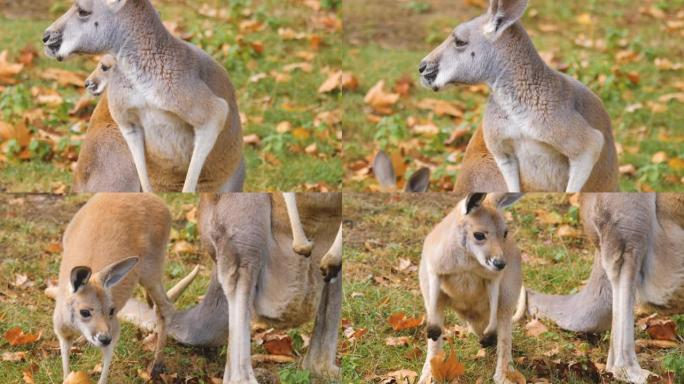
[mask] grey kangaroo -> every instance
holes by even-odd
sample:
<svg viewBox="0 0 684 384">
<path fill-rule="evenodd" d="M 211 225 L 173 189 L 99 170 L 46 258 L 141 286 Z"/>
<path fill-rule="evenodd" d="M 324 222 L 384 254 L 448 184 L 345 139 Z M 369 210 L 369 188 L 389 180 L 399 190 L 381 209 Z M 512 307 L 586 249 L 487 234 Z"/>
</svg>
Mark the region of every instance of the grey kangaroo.
<svg viewBox="0 0 684 384">
<path fill-rule="evenodd" d="M 421 62 L 419 68 L 422 84 L 438 92 L 451 84 L 488 84 L 492 91 L 485 114 L 483 135 L 474 136 L 484 141 L 502 176 L 508 192 L 537 192 L 541 191 L 568 192 L 617 190 L 618 165 L 610 119 L 600 99 L 578 81 L 547 66 L 537 52 L 519 20 L 527 7 L 527 0 L 490 0 L 488 12 L 455 28 L 448 38 Z M 468 192 L 480 192 L 493 186 L 485 183 L 483 188 L 469 189 Z M 500 176 L 493 174 L 487 179 L 494 180 Z M 469 166 L 477 168 L 478 160 Z M 488 160 L 485 155 L 480 162 Z"/>
<path fill-rule="evenodd" d="M 107 91 L 110 111 L 129 148 L 143 191 L 150 192 L 153 184 L 161 184 L 162 189 L 181 190 L 192 193 L 198 188 L 208 191 L 229 191 L 235 183 L 229 178 L 240 171 L 242 160 L 242 142 L 240 120 L 234 90 L 225 69 L 200 49 L 172 36 L 164 27 L 157 12 L 148 0 L 76 0 L 71 8 L 46 30 L 43 40 L 47 55 L 62 60 L 74 54 L 111 54 L 116 60 Z M 148 174 L 148 167 L 155 170 Z M 151 181 L 150 174 L 156 179 Z"/>
<path fill-rule="evenodd" d="M 621 193 L 617 194 L 583 194 L 580 199 L 581 215 L 586 234 L 597 247 L 592 273 L 586 286 L 578 293 L 566 296 L 548 295 L 530 291 L 527 299 L 529 313 L 553 320 L 562 328 L 578 332 L 595 332 L 611 329 L 610 347 L 607 363 L 607 370 L 620 380 L 635 383 L 645 383 L 650 373 L 640 367 L 635 351 L 634 336 L 634 306 L 638 304 L 666 313 L 682 313 L 684 309 L 684 194 Z"/>
</svg>

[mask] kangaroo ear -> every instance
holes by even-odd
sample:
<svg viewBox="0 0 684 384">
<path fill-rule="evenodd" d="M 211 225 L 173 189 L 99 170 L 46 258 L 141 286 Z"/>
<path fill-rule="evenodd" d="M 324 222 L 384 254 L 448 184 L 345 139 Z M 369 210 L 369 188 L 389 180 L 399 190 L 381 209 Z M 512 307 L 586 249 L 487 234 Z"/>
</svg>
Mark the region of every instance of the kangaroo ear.
<svg viewBox="0 0 684 384">
<path fill-rule="evenodd" d="M 373 162 L 373 173 L 383 189 L 390 190 L 396 188 L 396 176 L 394 168 L 390 159 L 381 149 L 376 155 Z"/>
<path fill-rule="evenodd" d="M 112 264 L 106 267 L 101 271 L 99 273 L 102 285 L 107 289 L 108 289 L 119 283 L 137 264 L 140 259 L 137 257 L 130 257 L 123 260 Z"/>
<path fill-rule="evenodd" d="M 528 0 L 490 0 L 490 4 L 487 16 L 487 20 L 484 26 L 484 33 L 486 37 L 492 41 L 497 40 L 505 30 L 517 21 L 523 16 L 528 4 Z"/>
<path fill-rule="evenodd" d="M 128 0 L 106 0 L 106 5 L 115 13 L 121 10 Z"/>
<path fill-rule="evenodd" d="M 76 293 L 79 289 L 87 285 L 93 271 L 88 267 L 82 266 L 78 266 L 73 268 L 70 274 L 70 280 L 72 289 L 72 293 Z"/>
<path fill-rule="evenodd" d="M 422 167 L 411 176 L 404 188 L 404 192 L 425 192 L 429 189 L 430 176 L 430 172 L 429 168 Z"/>
<path fill-rule="evenodd" d="M 523 197 L 524 194 L 520 193 L 501 193 L 503 194 L 498 194 L 494 196 L 494 200 L 498 208 L 505 208 L 513 204 Z"/>
<path fill-rule="evenodd" d="M 480 206 L 482 202 L 483 202 L 487 195 L 486 193 L 472 193 L 467 196 L 464 202 L 462 214 L 466 215 L 472 212 L 472 210 Z"/>
</svg>

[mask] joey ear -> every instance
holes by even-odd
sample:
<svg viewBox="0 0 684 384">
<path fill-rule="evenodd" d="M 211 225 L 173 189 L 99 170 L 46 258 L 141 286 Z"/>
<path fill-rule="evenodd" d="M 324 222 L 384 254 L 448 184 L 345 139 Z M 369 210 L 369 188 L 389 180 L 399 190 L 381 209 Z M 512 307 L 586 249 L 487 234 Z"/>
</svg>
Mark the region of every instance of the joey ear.
<svg viewBox="0 0 684 384">
<path fill-rule="evenodd" d="M 72 269 L 70 274 L 70 278 L 72 293 L 76 293 L 79 289 L 87 285 L 93 271 L 89 267 L 81 266 L 77 266 Z"/>
<path fill-rule="evenodd" d="M 106 5 L 115 13 L 121 10 L 128 0 L 105 0 Z"/>
<path fill-rule="evenodd" d="M 467 215 L 474 209 L 480 206 L 482 202 L 483 202 L 487 195 L 486 193 L 470 193 L 466 198 L 464 202 L 463 214 Z"/>
<path fill-rule="evenodd" d="M 525 195 L 521 193 L 503 193 L 501 194 L 496 194 L 493 198 L 498 208 L 505 208 L 510 206 L 516 202 Z"/>
<path fill-rule="evenodd" d="M 404 192 L 425 192 L 429 189 L 430 176 L 430 172 L 429 168 L 423 167 L 419 169 L 419 170 L 412 174 L 405 186 Z"/>
<path fill-rule="evenodd" d="M 104 288 L 108 289 L 119 283 L 137 264 L 140 259 L 137 257 L 130 257 L 123 260 L 112 264 L 106 267 L 98 273 L 102 284 Z"/>
<path fill-rule="evenodd" d="M 380 150 L 376 155 L 373 162 L 373 172 L 376 178 L 380 184 L 382 188 L 387 189 L 392 189 L 396 188 L 396 176 L 394 168 L 391 160 L 384 151 Z"/>
<path fill-rule="evenodd" d="M 521 18 L 526 10 L 528 4 L 528 0 L 490 0 L 490 4 L 487 16 L 487 20 L 484 26 L 484 35 L 492 41 L 497 40 L 505 30 Z"/>
</svg>

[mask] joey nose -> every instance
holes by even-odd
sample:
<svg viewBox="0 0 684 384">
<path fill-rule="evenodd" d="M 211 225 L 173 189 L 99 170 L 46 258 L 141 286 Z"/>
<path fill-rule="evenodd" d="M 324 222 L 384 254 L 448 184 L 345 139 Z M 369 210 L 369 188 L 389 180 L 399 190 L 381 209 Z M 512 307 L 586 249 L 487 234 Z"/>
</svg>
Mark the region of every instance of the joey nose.
<svg viewBox="0 0 684 384">
<path fill-rule="evenodd" d="M 419 69 L 419 73 L 422 74 L 424 73 L 427 68 L 428 65 L 427 62 L 424 61 L 420 63 Z"/>
<path fill-rule="evenodd" d="M 50 32 L 48 31 L 46 31 L 43 36 L 43 40 L 42 38 L 43 43 L 47 43 L 47 42 L 50 38 Z"/>
<path fill-rule="evenodd" d="M 86 80 L 85 85 L 85 87 L 89 89 L 94 87 L 92 86 L 94 85 L 92 81 L 90 80 Z"/>
<path fill-rule="evenodd" d="M 98 335 L 98 340 L 102 345 L 107 346 L 111 343 L 111 339 L 112 340 L 110 336 L 102 335 Z"/>
<path fill-rule="evenodd" d="M 506 262 L 500 259 L 493 259 L 492 261 L 492 265 L 497 269 L 500 271 L 501 270 L 503 270 L 506 265 Z"/>
</svg>

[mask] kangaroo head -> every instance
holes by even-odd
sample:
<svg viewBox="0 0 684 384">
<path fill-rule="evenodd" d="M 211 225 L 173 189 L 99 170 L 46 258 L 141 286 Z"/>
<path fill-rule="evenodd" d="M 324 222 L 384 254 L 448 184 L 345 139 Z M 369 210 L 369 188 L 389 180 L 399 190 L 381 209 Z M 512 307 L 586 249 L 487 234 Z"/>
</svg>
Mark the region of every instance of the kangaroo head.
<svg viewBox="0 0 684 384">
<path fill-rule="evenodd" d="M 522 16 L 527 6 L 527 0 L 490 0 L 489 10 L 486 14 L 459 25 L 453 31 L 448 38 L 422 60 L 419 67 L 422 85 L 438 91 L 451 84 L 476 84 L 495 80 L 498 71 L 496 65 L 500 60 L 502 48 L 506 43 L 499 39 L 509 27 L 516 23 Z"/>
<path fill-rule="evenodd" d="M 74 4 L 45 31 L 43 38 L 46 54 L 60 61 L 74 54 L 100 54 L 113 50 L 127 28 L 123 24 L 120 15 L 121 10 L 128 4 L 139 2 L 144 0 L 74 0 Z"/>
<path fill-rule="evenodd" d="M 69 312 L 68 315 L 73 327 L 77 328 L 89 342 L 98 347 L 107 347 L 112 341 L 113 336 L 118 330 L 119 324 L 115 314 L 122 308 L 115 308 L 112 299 L 112 288 L 122 280 L 138 262 L 138 257 L 131 257 L 112 264 L 94 274 L 89 267 L 80 266 L 72 269 L 70 276 L 71 294 L 65 302 Z"/>
<path fill-rule="evenodd" d="M 102 94 L 108 85 L 112 71 L 116 63 L 116 59 L 111 55 L 108 54 L 103 56 L 97 67 L 85 81 L 85 86 L 93 96 L 98 96 Z"/>
<path fill-rule="evenodd" d="M 466 249 L 467 253 L 474 256 L 480 265 L 489 270 L 495 272 L 503 271 L 507 262 L 504 250 L 508 232 L 503 215 L 500 210 L 512 204 L 522 197 L 522 194 L 508 194 L 504 193 L 488 195 L 484 193 L 473 193 L 459 203 L 457 219 L 457 235 L 461 242 L 461 246 Z"/>
</svg>

